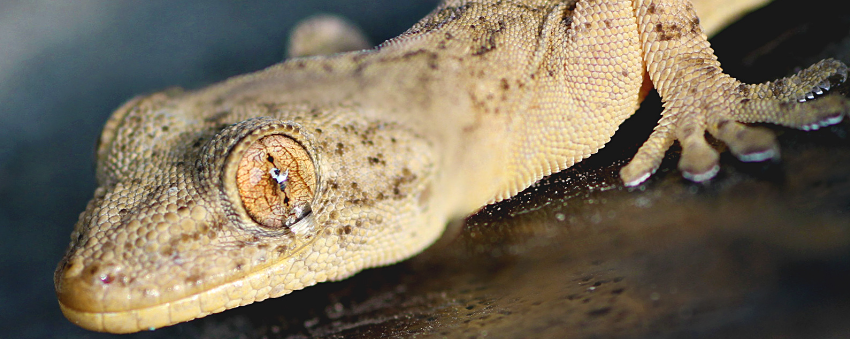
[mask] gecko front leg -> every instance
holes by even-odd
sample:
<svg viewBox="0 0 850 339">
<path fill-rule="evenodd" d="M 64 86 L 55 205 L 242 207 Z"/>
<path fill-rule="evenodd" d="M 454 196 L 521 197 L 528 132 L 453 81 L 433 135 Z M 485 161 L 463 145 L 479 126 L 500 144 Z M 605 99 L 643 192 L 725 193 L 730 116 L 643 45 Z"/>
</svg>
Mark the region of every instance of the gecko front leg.
<svg viewBox="0 0 850 339">
<path fill-rule="evenodd" d="M 724 142 L 740 161 L 761 161 L 778 157 L 779 150 L 773 134 L 765 128 L 747 126 L 742 123 L 766 122 L 806 130 L 815 129 L 840 122 L 849 109 L 848 101 L 836 95 L 830 95 L 815 101 L 807 102 L 846 80 L 848 70 L 844 64 L 834 60 L 824 60 L 790 77 L 760 84 L 745 84 L 722 72 L 720 65 L 709 44 L 690 1 L 686 0 L 634 0 L 633 4 L 637 20 L 644 61 L 649 78 L 661 96 L 665 107 L 658 125 L 630 163 L 621 170 L 621 177 L 627 186 L 635 186 L 647 179 L 659 166 L 666 150 L 678 139 L 683 151 L 678 165 L 684 177 L 699 182 L 710 179 L 718 172 L 718 152 L 705 140 L 705 132 Z"/>
</svg>

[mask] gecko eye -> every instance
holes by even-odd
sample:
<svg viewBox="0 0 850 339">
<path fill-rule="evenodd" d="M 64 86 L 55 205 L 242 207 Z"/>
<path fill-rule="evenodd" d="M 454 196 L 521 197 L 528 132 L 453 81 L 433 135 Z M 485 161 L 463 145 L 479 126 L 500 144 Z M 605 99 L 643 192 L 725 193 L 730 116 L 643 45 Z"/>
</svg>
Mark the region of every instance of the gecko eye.
<svg viewBox="0 0 850 339">
<path fill-rule="evenodd" d="M 313 199 L 316 188 L 316 172 L 310 156 L 301 144 L 289 137 L 275 134 L 263 137 L 249 146 L 240 160 L 236 175 L 236 182 L 241 200 L 244 207 L 252 219 L 263 227 L 274 229 L 290 226 L 311 212 L 310 204 Z"/>
</svg>

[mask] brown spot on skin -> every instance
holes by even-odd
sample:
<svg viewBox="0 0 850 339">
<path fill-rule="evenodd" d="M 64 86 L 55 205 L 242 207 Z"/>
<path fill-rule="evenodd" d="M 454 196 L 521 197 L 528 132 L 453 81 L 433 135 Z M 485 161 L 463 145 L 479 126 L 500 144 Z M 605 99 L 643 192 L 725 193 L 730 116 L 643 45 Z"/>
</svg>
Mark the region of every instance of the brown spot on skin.
<svg viewBox="0 0 850 339">
<path fill-rule="evenodd" d="M 779 79 L 772 83 L 770 87 L 774 96 L 777 97 L 781 96 L 784 91 L 786 87 L 785 80 L 783 79 Z"/>
<path fill-rule="evenodd" d="M 655 14 L 657 9 L 656 10 L 656 6 L 654 3 L 650 3 L 647 7 L 647 13 L 651 14 Z"/>
<path fill-rule="evenodd" d="M 485 42 L 471 54 L 475 56 L 480 56 L 492 51 L 496 49 L 496 40 L 495 31 L 488 36 Z"/>
<path fill-rule="evenodd" d="M 344 154 L 344 144 L 340 143 L 337 143 L 335 153 L 340 156 Z"/>
<path fill-rule="evenodd" d="M 434 57 L 429 59 L 428 66 L 430 69 L 434 70 L 438 70 L 439 68 L 439 66 L 436 60 L 436 55 L 434 55 Z"/>
<path fill-rule="evenodd" d="M 612 21 L 609 19 L 607 19 L 602 22 L 605 24 L 606 28 L 611 28 L 612 26 Z"/>
<path fill-rule="evenodd" d="M 419 49 L 414 51 L 408 52 L 402 55 L 401 58 L 403 60 L 407 60 L 420 55 L 431 53 L 423 49 Z"/>
<path fill-rule="evenodd" d="M 286 245 L 277 245 L 279 246 L 275 247 L 274 251 L 280 254 L 284 254 L 287 250 L 288 249 Z"/>
<path fill-rule="evenodd" d="M 681 27 L 674 23 L 666 27 L 662 24 L 658 24 L 656 27 L 656 31 L 660 33 L 659 40 L 664 41 L 675 40 L 681 38 L 682 34 Z"/>
<path fill-rule="evenodd" d="M 716 124 L 718 125 L 716 126 L 718 130 L 721 130 L 731 121 L 727 120 L 722 120 Z"/>
<path fill-rule="evenodd" d="M 701 33 L 700 20 L 698 17 L 694 17 L 691 21 L 691 25 L 690 29 L 691 33 L 697 35 Z"/>
<path fill-rule="evenodd" d="M 196 274 L 193 274 L 185 278 L 186 285 L 187 284 L 193 286 L 201 283 L 202 278 L 200 275 Z"/>
<path fill-rule="evenodd" d="M 88 274 L 93 276 L 97 274 L 100 269 L 100 267 L 98 264 L 94 264 L 88 268 Z"/>
</svg>

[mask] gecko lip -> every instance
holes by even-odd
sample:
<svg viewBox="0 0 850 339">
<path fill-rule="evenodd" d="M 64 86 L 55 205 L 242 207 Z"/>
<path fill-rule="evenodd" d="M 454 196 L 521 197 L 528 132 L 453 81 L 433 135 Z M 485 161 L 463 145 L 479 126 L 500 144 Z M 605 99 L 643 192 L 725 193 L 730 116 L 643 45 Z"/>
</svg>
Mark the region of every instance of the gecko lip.
<svg viewBox="0 0 850 339">
<path fill-rule="evenodd" d="M 276 297 L 315 283 L 313 280 L 298 287 L 277 282 L 291 270 L 291 260 L 277 260 L 265 267 L 258 267 L 243 275 L 231 275 L 229 280 L 195 288 L 165 288 L 151 285 L 143 286 L 128 286 L 122 283 L 120 276 L 105 279 L 103 274 L 94 270 L 77 270 L 67 267 L 56 274 L 56 293 L 61 311 L 73 323 L 88 330 L 115 333 L 129 333 L 159 328 L 202 317 L 271 297 Z M 247 293 L 256 286 L 270 286 L 266 293 Z M 281 272 L 280 276 L 269 276 L 268 271 Z"/>
<path fill-rule="evenodd" d="M 202 312 L 200 301 L 204 299 L 226 297 L 225 290 L 221 288 L 225 285 L 165 302 L 135 308 L 131 308 L 129 303 L 135 289 L 110 286 L 97 282 L 93 283 L 84 279 L 70 278 L 72 279 L 60 279 L 57 285 L 57 295 L 61 311 L 70 321 L 83 328 L 94 331 L 118 333 L 129 333 L 145 330 L 150 330 L 201 317 L 212 312 Z"/>
</svg>

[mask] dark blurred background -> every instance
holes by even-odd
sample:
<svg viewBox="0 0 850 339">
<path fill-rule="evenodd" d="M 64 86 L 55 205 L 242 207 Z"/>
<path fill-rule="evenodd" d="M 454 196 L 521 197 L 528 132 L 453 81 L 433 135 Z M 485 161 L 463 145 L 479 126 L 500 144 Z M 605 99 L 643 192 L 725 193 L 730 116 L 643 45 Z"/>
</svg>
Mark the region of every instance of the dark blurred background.
<svg viewBox="0 0 850 339">
<path fill-rule="evenodd" d="M 258 70 L 284 59 L 287 34 L 298 20 L 319 12 L 340 14 L 361 25 L 375 44 L 399 34 L 435 7 L 436 1 L 311 1 L 296 5 L 291 1 L 148 1 L 138 2 L 33 0 L 0 2 L 0 338 L 110 338 L 75 327 L 62 317 L 53 292 L 52 271 L 63 254 L 74 223 L 94 190 L 93 148 L 103 123 L 113 109 L 133 96 L 174 86 L 197 88 L 239 74 Z M 604 215 L 635 216 L 612 201 L 638 201 L 644 217 L 669 221 L 669 215 L 688 215 L 673 223 L 716 217 L 718 207 L 735 200 L 733 193 L 765 189 L 750 209 L 764 214 L 747 220 L 761 220 L 801 204 L 805 211 L 783 219 L 775 228 L 801 229 L 806 234 L 807 219 L 836 227 L 835 236 L 818 235 L 828 244 L 752 246 L 770 231 L 755 235 L 706 237 L 734 255 L 794 258 L 794 249 L 803 246 L 806 260 L 765 259 L 767 272 L 743 281 L 735 297 L 718 297 L 711 321 L 699 321 L 699 307 L 685 309 L 688 321 L 665 321 L 667 313 L 647 315 L 640 330 L 618 332 L 618 337 L 713 337 L 759 337 L 759 329 L 797 317 L 801 311 L 829 298 L 815 292 L 838 293 L 819 323 L 770 334 L 783 337 L 840 337 L 848 326 L 827 321 L 830 317 L 850 319 L 846 306 L 847 292 L 832 285 L 817 285 L 822 279 L 849 283 L 847 228 L 850 212 L 846 169 L 809 173 L 793 164 L 817 163 L 832 168 L 847 164 L 847 123 L 811 136 L 777 128 L 790 155 L 781 171 L 743 165 L 725 155 L 723 173 L 709 186 L 694 186 L 678 179 L 674 162 L 668 162 L 645 192 L 627 192 L 618 187 L 614 173 L 637 142 L 618 134 L 614 147 L 625 151 L 608 151 L 579 168 L 541 184 L 532 192 L 503 206 L 514 214 L 500 215 L 490 208 L 464 228 L 473 237 L 489 231 L 484 225 L 531 211 L 547 211 L 541 218 L 557 222 L 531 229 L 559 239 L 587 236 L 572 229 L 584 221 L 599 225 L 599 201 L 609 201 Z M 413 262 L 370 271 L 341 283 L 325 284 L 287 297 L 228 312 L 220 316 L 137 336 L 142 337 L 210 337 L 403 336 L 425 334 L 452 336 L 465 316 L 484 321 L 471 336 L 488 337 L 510 336 L 510 332 L 488 331 L 487 321 L 506 321 L 521 333 L 551 334 L 552 327 L 583 337 L 605 336 L 613 326 L 585 326 L 578 333 L 558 322 L 542 322 L 526 329 L 527 321 L 514 306 L 523 296 L 509 300 L 499 297 L 506 289 L 534 294 L 542 291 L 509 286 L 484 288 L 469 281 L 469 270 L 440 266 L 440 255 L 428 255 Z M 727 72 L 745 81 L 758 82 L 784 76 L 825 57 L 836 57 L 850 64 L 850 17 L 841 1 L 832 0 L 802 5 L 798 1 L 782 0 L 750 15 L 711 40 Z M 485 271 L 502 270 L 513 276 L 504 283 L 545 278 L 509 271 L 524 254 L 533 259 L 534 247 L 553 251 L 569 245 L 525 244 L 523 251 L 496 239 L 477 244 L 466 238 L 464 250 L 452 258 L 489 263 Z M 624 291 L 642 291 L 658 285 L 648 275 L 693 275 L 686 261 L 633 274 L 624 273 L 605 282 L 633 281 Z M 772 180 L 785 175 L 825 176 L 809 185 L 822 191 L 803 193 L 788 188 L 793 179 Z M 384 314 L 343 313 L 376 297 L 384 298 Z M 660 109 L 656 97 L 640 123 L 647 135 Z M 482 297 L 481 311 L 450 291 L 449 286 L 468 286 L 457 294 Z M 786 209 L 782 199 L 790 193 L 812 198 Z M 617 313 L 603 307 L 586 312 L 595 319 Z M 689 196 L 667 204 L 652 197 L 675 195 Z M 811 259 L 812 249 L 825 246 L 834 250 Z M 417 285 L 416 281 L 436 269 L 431 284 Z M 779 284 L 771 290 L 751 287 L 763 281 Z M 570 215 L 552 209 L 554 204 L 572 207 Z M 410 314 L 403 326 L 391 321 L 401 314 Z M 570 275 L 593 277 L 582 266 Z M 516 238 L 516 232 L 493 233 L 493 237 Z M 716 224 L 736 224 L 725 219 L 705 224 L 710 230 Z M 597 225 L 591 233 L 619 232 Z M 554 224 L 563 226 L 555 237 L 549 234 Z M 657 258 L 678 257 L 672 249 Z M 814 148 L 816 155 L 793 155 Z M 230 324 L 223 328 L 209 326 L 216 321 Z M 646 292 L 646 300 L 656 301 L 658 295 Z M 779 314 L 756 312 L 773 307 Z M 764 300 L 782 300 L 780 308 Z M 610 244 L 603 242 L 597 252 L 606 250 Z M 507 251 L 516 256 L 504 262 Z M 280 316 L 267 314 L 283 308 Z M 453 285 L 452 277 L 465 280 Z M 680 200 L 694 199 L 690 205 Z"/>
</svg>

